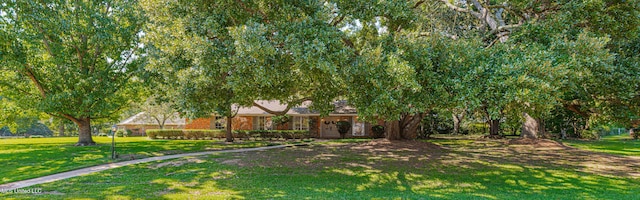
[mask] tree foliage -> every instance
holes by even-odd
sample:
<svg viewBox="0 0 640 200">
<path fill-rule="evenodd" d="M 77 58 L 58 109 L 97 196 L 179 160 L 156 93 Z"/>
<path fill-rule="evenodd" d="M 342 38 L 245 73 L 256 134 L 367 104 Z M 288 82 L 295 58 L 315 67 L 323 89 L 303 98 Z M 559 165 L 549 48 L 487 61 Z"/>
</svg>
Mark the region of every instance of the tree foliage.
<svg viewBox="0 0 640 200">
<path fill-rule="evenodd" d="M 461 98 L 470 97 L 471 107 L 486 113 L 486 120 L 499 120 L 505 117 L 514 118 L 518 112 L 530 113 L 536 118 L 540 119 L 550 116 L 550 111 L 557 111 L 556 106 L 564 107 L 589 120 L 628 120 L 630 116 L 639 114 L 624 108 L 634 107 L 632 100 L 637 94 L 633 89 L 637 88 L 638 64 L 629 60 L 637 60 L 637 54 L 629 54 L 629 46 L 625 46 L 637 39 L 639 18 L 637 1 L 534 1 L 443 1 L 441 3 L 453 12 L 468 14 L 467 20 L 458 21 L 457 26 L 465 26 L 472 27 L 468 31 L 456 32 L 462 40 L 469 40 L 480 44 L 480 48 L 462 48 L 463 53 L 456 53 L 454 48 L 452 60 L 472 60 L 466 62 L 484 70 L 463 70 L 462 75 L 473 82 L 462 82 L 469 88 L 475 88 L 482 93 L 464 92 Z M 464 61 L 456 65 L 464 66 Z M 472 55 L 480 56 L 469 59 Z M 625 117 L 615 117 L 621 114 Z"/>
<path fill-rule="evenodd" d="M 138 43 L 141 29 L 144 19 L 141 10 L 137 8 L 137 1 L 118 1 L 6 1 L 0 4 L 0 10 L 3 14 L 0 18 L 0 66 L 0 85 L 2 93 L 23 107 L 31 107 L 54 116 L 68 119 L 76 123 L 80 128 L 79 146 L 93 144 L 90 133 L 91 119 L 108 118 L 114 115 L 134 92 L 133 84 L 145 79 L 142 77 L 134 78 L 142 69 L 142 59 L 138 59 L 140 47 Z"/>
<path fill-rule="evenodd" d="M 637 48 L 637 6 L 634 2 L 574 1 L 432 1 L 311 1 L 301 2 L 279 1 L 172 1 L 150 0 L 142 3 L 151 20 L 147 34 L 152 69 L 162 71 L 182 98 L 177 106 L 196 116 L 208 116 L 212 112 L 233 117 L 232 103 L 242 106 L 255 105 L 254 100 L 269 99 L 294 104 L 313 99 L 313 108 L 325 114 L 332 109 L 331 101 L 344 97 L 357 109 L 362 119 L 374 120 L 383 119 L 395 123 L 399 134 L 387 134 L 393 138 L 414 138 L 417 125 L 425 114 L 434 109 L 482 112 L 486 120 L 499 122 L 506 118 L 524 120 L 522 112 L 540 119 L 548 115 L 558 105 L 579 105 L 581 110 L 588 108 L 602 116 L 611 116 L 614 105 L 634 106 L 638 98 L 632 90 L 637 87 L 637 56 L 631 53 Z M 617 24 L 621 16 L 631 19 Z"/>
<path fill-rule="evenodd" d="M 358 110 L 361 120 L 387 120 L 387 137 L 391 139 L 414 139 L 419 122 L 432 111 L 458 113 L 480 114 L 491 126 L 492 133 L 499 131 L 501 122 L 512 124 L 530 119 L 559 118 L 584 123 L 583 128 L 594 122 L 634 120 L 640 111 L 640 56 L 640 10 L 638 1 L 576 1 L 468 0 L 404 1 L 326 0 L 322 1 L 166 0 L 123 1 L 53 1 L 46 3 L 26 1 L 10 1 L 0 5 L 0 91 L 2 96 L 10 98 L 13 103 L 3 110 L 32 107 L 36 110 L 73 121 L 80 126 L 80 143 L 90 144 L 89 128 L 91 120 L 110 117 L 135 96 L 139 85 L 157 81 L 154 87 L 170 99 L 166 101 L 190 118 L 218 115 L 233 118 L 238 106 L 260 106 L 255 100 L 278 100 L 289 105 L 283 111 L 263 110 L 274 115 L 282 115 L 293 106 L 312 99 L 311 109 L 326 115 L 333 109 L 335 100 L 345 99 Z M 226 120 L 228 141 L 232 140 L 230 120 Z M 141 72 L 162 75 L 155 78 Z M 554 123 L 555 128 L 569 123 Z"/>
</svg>

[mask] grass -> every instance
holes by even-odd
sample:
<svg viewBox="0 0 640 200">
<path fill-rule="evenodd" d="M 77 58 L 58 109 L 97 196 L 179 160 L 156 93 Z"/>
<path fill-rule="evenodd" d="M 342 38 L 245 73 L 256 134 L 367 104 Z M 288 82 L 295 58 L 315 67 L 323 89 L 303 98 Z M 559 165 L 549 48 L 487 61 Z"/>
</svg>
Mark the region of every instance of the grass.
<svg viewBox="0 0 640 200">
<path fill-rule="evenodd" d="M 44 194 L 0 194 L 0 198 L 9 199 L 433 199 L 640 199 L 640 175 L 636 172 L 640 164 L 638 159 L 621 156 L 612 156 L 559 147 L 538 148 L 530 145 L 507 145 L 501 140 L 438 139 L 420 142 L 353 141 L 356 143 L 328 143 L 252 152 L 212 155 L 141 164 L 114 169 L 94 174 L 36 186 L 42 190 Z"/>
<path fill-rule="evenodd" d="M 640 156 L 640 140 L 633 140 L 629 135 L 625 134 L 623 135 L 609 136 L 603 137 L 599 140 L 595 141 L 577 140 L 569 140 L 563 141 L 564 143 L 577 148 L 593 151 L 614 154 L 618 155 L 635 156 Z"/>
<path fill-rule="evenodd" d="M 80 168 L 112 162 L 111 157 L 111 138 L 103 137 L 93 137 L 98 146 L 73 146 L 77 141 L 76 137 L 59 137 L 54 138 L 42 138 L 0 139 L 0 162 L 2 166 L 0 170 L 0 184 L 33 178 Z M 230 144 L 215 140 L 151 140 L 144 137 L 126 137 L 124 138 L 116 138 L 116 150 L 119 156 L 118 161 L 136 159 L 153 156 L 157 156 L 190 152 L 236 148 L 243 148 L 265 146 L 269 144 L 268 142 L 241 142 Z"/>
</svg>

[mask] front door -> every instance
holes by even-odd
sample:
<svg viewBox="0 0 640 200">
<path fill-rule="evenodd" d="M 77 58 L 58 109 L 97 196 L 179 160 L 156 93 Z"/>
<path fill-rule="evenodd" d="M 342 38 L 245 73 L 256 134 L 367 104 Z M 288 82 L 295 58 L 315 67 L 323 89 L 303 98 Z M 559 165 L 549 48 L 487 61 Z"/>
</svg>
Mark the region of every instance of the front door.
<svg viewBox="0 0 640 200">
<path fill-rule="evenodd" d="M 341 121 L 347 121 L 351 123 L 351 117 L 326 117 L 321 119 L 320 130 L 321 131 L 320 136 L 322 138 L 340 138 L 340 135 L 337 128 L 336 123 L 336 122 Z M 350 135 L 351 130 L 346 134 Z"/>
</svg>

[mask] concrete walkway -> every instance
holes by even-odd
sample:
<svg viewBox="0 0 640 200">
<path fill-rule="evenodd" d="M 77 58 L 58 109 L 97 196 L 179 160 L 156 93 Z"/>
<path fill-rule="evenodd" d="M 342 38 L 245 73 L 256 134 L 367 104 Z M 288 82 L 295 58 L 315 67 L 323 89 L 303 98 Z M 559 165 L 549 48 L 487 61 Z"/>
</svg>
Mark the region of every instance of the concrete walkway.
<svg viewBox="0 0 640 200">
<path fill-rule="evenodd" d="M 212 151 L 189 153 L 171 155 L 154 157 L 150 157 L 142 159 L 133 160 L 114 163 L 100 165 L 66 172 L 45 176 L 37 178 L 14 182 L 0 185 L 0 191 L 4 191 L 17 189 L 31 186 L 39 184 L 52 182 L 65 179 L 84 175 L 92 173 L 125 166 L 156 161 L 193 156 L 197 156 L 210 154 L 227 153 L 231 153 L 255 151 L 265 150 L 279 148 L 290 147 L 295 145 L 279 145 L 275 146 L 271 146 L 254 148 L 237 149 L 229 150 Z"/>
</svg>

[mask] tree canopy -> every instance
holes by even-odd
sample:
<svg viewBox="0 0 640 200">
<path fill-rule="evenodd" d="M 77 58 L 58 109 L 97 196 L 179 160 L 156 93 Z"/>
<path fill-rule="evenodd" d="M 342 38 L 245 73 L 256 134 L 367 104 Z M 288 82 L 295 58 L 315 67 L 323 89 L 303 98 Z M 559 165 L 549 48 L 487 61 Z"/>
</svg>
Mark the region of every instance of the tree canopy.
<svg viewBox="0 0 640 200">
<path fill-rule="evenodd" d="M 133 84 L 144 80 L 136 76 L 142 69 L 142 59 L 138 59 L 140 46 L 139 40 L 144 17 L 136 1 L 50 1 L 46 2 L 26 1 L 5 1 L 0 6 L 0 35 L 2 39 L 0 43 L 0 84 L 1 92 L 22 107 L 30 107 L 54 116 L 71 120 L 79 126 L 80 131 L 78 145 L 93 145 L 90 128 L 92 119 L 108 118 L 113 116 L 128 99 L 135 89 Z"/>
<path fill-rule="evenodd" d="M 466 109 L 484 113 L 485 120 L 499 122 L 506 117 L 524 120 L 530 114 L 536 118 L 543 118 L 560 105 L 581 112 L 585 109 L 610 117 L 605 111 L 621 105 L 634 107 L 638 92 L 631 92 L 637 87 L 637 55 L 630 54 L 637 43 L 638 10 L 633 2 L 498 1 L 311 1 L 301 2 L 279 1 L 173 1 L 149 0 L 142 3 L 152 22 L 148 26 L 147 42 L 152 58 L 150 68 L 164 72 L 177 88 L 179 107 L 202 116 L 215 112 L 232 117 L 231 103 L 249 107 L 257 99 L 278 100 L 292 104 L 305 100 L 313 100 L 313 108 L 326 113 L 331 109 L 331 100 L 348 99 L 362 118 L 372 120 L 382 119 L 392 122 L 393 138 L 414 138 L 416 125 L 425 113 L 433 109 Z M 621 15 L 629 17 L 618 24 Z"/>
<path fill-rule="evenodd" d="M 614 121 L 626 123 L 640 115 L 640 56 L 640 4 L 636 1 L 575 1 L 467 0 L 355 1 L 333 0 L 314 1 L 172 0 L 118 1 L 52 1 L 48 3 L 13 1 L 0 4 L 0 95 L 7 97 L 19 107 L 33 107 L 40 111 L 73 121 L 81 127 L 80 144 L 92 144 L 88 129 L 92 119 L 109 117 L 129 101 L 142 99 L 136 91 L 143 84 L 150 83 L 168 97 L 172 106 L 191 118 L 209 116 L 213 113 L 231 118 L 235 115 L 234 106 L 259 106 L 255 100 L 278 100 L 292 107 L 311 99 L 311 108 L 325 115 L 332 111 L 334 100 L 346 100 L 357 109 L 362 120 L 386 120 L 389 139 L 414 139 L 418 123 L 433 110 L 446 110 L 454 114 L 468 111 L 480 114 L 491 127 L 491 135 L 499 132 L 501 122 L 514 121 L 544 125 L 544 119 L 560 116 L 582 119 L 583 130 L 600 121 Z M 231 141 L 231 120 L 226 120 L 228 140 Z M 269 113 L 279 115 L 287 112 L 264 109 Z"/>
</svg>

